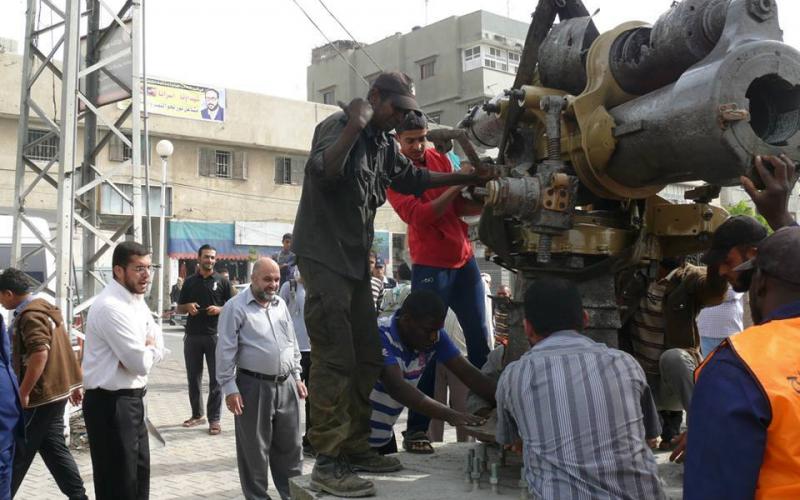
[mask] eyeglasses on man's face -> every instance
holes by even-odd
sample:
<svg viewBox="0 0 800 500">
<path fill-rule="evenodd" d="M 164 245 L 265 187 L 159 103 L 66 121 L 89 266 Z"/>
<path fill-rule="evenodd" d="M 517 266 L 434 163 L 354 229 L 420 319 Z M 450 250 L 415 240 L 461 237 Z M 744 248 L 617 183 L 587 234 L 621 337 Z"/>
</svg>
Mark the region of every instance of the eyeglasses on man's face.
<svg viewBox="0 0 800 500">
<path fill-rule="evenodd" d="M 160 268 L 160 265 L 136 265 L 138 266 L 128 267 L 140 275 L 145 274 L 152 274 L 155 269 Z"/>
</svg>

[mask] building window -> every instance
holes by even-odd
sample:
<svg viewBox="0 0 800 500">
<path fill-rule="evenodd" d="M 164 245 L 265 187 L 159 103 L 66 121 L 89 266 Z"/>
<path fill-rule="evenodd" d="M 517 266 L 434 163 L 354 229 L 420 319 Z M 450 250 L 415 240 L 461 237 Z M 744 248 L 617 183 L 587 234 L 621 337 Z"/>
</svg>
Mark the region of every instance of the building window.
<svg viewBox="0 0 800 500">
<path fill-rule="evenodd" d="M 124 197 L 107 183 L 102 183 L 100 191 L 100 213 L 108 215 L 132 215 L 132 205 L 128 200 L 132 200 L 132 186 L 129 184 L 115 184 L 118 189 L 126 196 Z M 146 192 L 146 187 L 142 185 L 141 192 L 141 197 L 142 207 L 145 207 L 145 200 L 148 200 L 151 216 L 156 217 L 160 215 L 160 209 L 161 186 L 151 186 L 149 197 L 145 197 Z M 166 186 L 165 211 L 166 216 L 172 216 L 172 186 Z"/>
<path fill-rule="evenodd" d="M 28 146 L 25 154 L 30 160 L 39 161 L 48 161 L 57 159 L 59 151 L 59 139 L 58 135 L 46 130 L 28 130 L 28 144 L 36 143 L 31 146 Z"/>
<path fill-rule="evenodd" d="M 420 63 L 420 79 L 423 80 L 434 76 L 435 72 L 435 60 L 431 60 L 426 62 Z"/>
<path fill-rule="evenodd" d="M 109 161 L 122 162 L 127 161 L 132 159 L 132 148 L 123 142 L 116 134 L 113 133 L 109 141 Z M 142 136 L 140 144 L 142 153 L 141 160 L 143 164 L 148 153 L 147 152 L 145 137 Z M 125 134 L 125 137 L 132 142 L 132 136 L 129 134 Z"/>
<path fill-rule="evenodd" d="M 223 178 L 231 178 L 231 173 L 232 157 L 233 155 L 231 151 L 215 150 L 215 158 L 216 176 Z"/>
<path fill-rule="evenodd" d="M 507 51 L 493 47 L 489 47 L 486 55 L 484 59 L 484 66 L 506 72 L 508 71 Z"/>
<path fill-rule="evenodd" d="M 322 96 L 322 100 L 323 104 L 334 105 L 336 104 L 335 99 L 335 93 L 334 89 L 330 89 L 321 92 Z"/>
<path fill-rule="evenodd" d="M 132 148 L 130 147 L 125 143 L 121 141 L 119 141 L 122 146 L 122 160 L 124 161 L 132 159 Z M 129 140 L 133 140 L 129 137 L 128 136 Z"/>
<path fill-rule="evenodd" d="M 275 173 L 274 180 L 275 184 L 284 185 L 302 185 L 304 177 L 304 171 L 307 158 L 298 156 L 277 156 L 275 159 Z"/>
<path fill-rule="evenodd" d="M 463 71 L 467 71 L 481 67 L 481 46 L 476 46 L 471 48 L 463 50 Z"/>
<path fill-rule="evenodd" d="M 275 176 L 274 180 L 275 184 L 291 184 L 291 173 L 292 161 L 290 157 L 280 156 L 275 158 Z"/>
<path fill-rule="evenodd" d="M 520 53 L 509 51 L 508 54 L 508 60 L 510 72 L 517 74 L 520 61 Z"/>
<path fill-rule="evenodd" d="M 199 153 L 199 175 L 205 177 L 215 177 L 228 179 L 245 180 L 247 177 L 247 171 L 246 152 L 234 150 L 225 150 L 213 148 L 200 148 Z"/>
<path fill-rule="evenodd" d="M 427 113 L 427 118 L 429 122 L 432 122 L 436 124 L 440 124 L 441 122 L 441 114 L 443 114 L 439 111 L 440 112 L 435 112 Z"/>
</svg>

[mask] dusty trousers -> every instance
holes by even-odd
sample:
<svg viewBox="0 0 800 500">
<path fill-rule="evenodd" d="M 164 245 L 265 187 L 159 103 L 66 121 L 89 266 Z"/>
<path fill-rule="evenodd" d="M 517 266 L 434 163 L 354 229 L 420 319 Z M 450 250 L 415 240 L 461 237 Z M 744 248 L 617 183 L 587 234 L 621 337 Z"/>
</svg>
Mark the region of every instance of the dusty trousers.
<svg viewBox="0 0 800 500">
<path fill-rule="evenodd" d="M 318 262 L 300 257 L 298 264 L 305 283 L 306 297 L 304 316 L 311 344 L 310 407 L 312 425 L 307 434 L 309 441 L 317 453 L 334 457 L 359 453 L 370 450 L 369 442 L 371 409 L 369 396 L 382 368 L 382 356 L 375 309 L 369 276 L 365 274 L 362 280 L 348 279 Z"/>
</svg>

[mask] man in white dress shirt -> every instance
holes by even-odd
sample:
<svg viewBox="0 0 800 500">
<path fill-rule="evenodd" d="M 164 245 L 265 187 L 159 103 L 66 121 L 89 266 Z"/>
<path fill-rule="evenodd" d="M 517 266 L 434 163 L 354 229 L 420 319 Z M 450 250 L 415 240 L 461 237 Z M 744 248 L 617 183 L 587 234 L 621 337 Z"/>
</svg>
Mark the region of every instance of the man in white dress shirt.
<svg viewBox="0 0 800 500">
<path fill-rule="evenodd" d="M 218 324 L 216 375 L 224 393 L 226 406 L 235 416 L 235 432 L 238 469 L 241 486 L 246 500 L 268 500 L 268 467 L 271 468 L 273 481 L 283 500 L 290 499 L 289 478 L 301 474 L 302 458 L 299 399 L 307 397 L 307 390 L 301 379 L 301 358 L 291 316 L 285 302 L 278 295 L 281 268 L 270 258 L 260 258 L 254 265 L 249 288 L 231 299 L 224 305 Z"/>
<path fill-rule="evenodd" d="M 143 400 L 146 390 L 147 376 L 154 364 L 163 358 L 163 337 L 142 297 L 151 280 L 152 269 L 150 252 L 139 243 L 128 241 L 119 244 L 114 251 L 112 260 L 114 277 L 100 294 L 89 310 L 83 364 L 85 394 L 83 408 L 85 422 L 90 445 L 96 499 L 101 500 L 140 500 L 149 498 L 149 448 Z"/>
</svg>

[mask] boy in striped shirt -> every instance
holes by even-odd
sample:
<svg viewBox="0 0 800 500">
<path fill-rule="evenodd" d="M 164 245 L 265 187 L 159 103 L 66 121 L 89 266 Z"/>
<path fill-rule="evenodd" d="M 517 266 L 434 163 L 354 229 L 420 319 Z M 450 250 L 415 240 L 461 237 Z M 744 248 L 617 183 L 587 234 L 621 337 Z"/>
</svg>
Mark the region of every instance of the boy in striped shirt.
<svg viewBox="0 0 800 500">
<path fill-rule="evenodd" d="M 372 407 L 370 444 L 377 456 L 397 452 L 393 426 L 405 406 L 425 415 L 446 421 L 454 426 L 479 425 L 484 421 L 481 417 L 456 411 L 428 397 L 415 387 L 428 363 L 440 361 L 468 387 L 489 401 L 494 401 L 495 384 L 465 359 L 443 329 L 447 309 L 436 293 L 428 290 L 415 290 L 410 293 L 399 310 L 378 327 L 383 348 L 384 366 L 370 397 Z M 403 467 L 397 460 L 395 471 Z"/>
</svg>

